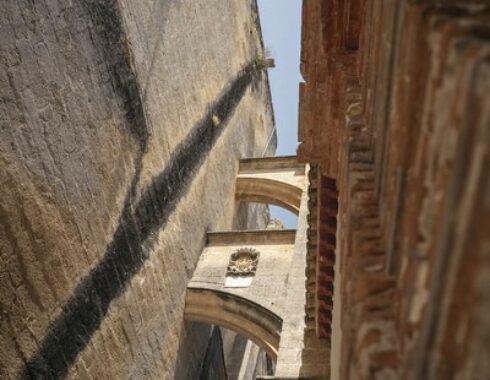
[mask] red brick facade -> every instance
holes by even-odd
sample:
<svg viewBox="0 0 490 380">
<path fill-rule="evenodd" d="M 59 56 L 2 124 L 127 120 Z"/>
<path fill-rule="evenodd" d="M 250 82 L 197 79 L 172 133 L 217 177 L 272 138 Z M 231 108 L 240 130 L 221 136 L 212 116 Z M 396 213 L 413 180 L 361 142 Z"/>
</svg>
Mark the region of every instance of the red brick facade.
<svg viewBox="0 0 490 380">
<path fill-rule="evenodd" d="M 342 331 L 340 379 L 430 379 L 463 378 L 480 379 L 488 370 L 490 320 L 484 310 L 489 307 L 490 237 L 490 130 L 490 4 L 486 1 L 455 1 L 304 0 L 301 69 L 305 82 L 300 85 L 299 159 L 318 165 L 321 174 L 335 180 L 339 194 L 337 257 L 340 261 L 341 323 Z M 328 275 L 316 279 L 318 288 L 327 282 Z M 327 200 L 318 197 L 319 209 L 325 208 Z M 320 232 L 320 240 L 327 235 Z"/>
</svg>

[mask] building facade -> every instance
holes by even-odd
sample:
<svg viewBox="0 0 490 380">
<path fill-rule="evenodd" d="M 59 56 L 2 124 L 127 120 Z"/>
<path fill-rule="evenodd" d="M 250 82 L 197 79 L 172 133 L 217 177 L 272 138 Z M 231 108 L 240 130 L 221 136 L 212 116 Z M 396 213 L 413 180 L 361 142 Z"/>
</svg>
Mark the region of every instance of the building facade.
<svg viewBox="0 0 490 380">
<path fill-rule="evenodd" d="M 209 378 L 221 373 L 221 338 L 206 325 L 183 321 L 185 290 L 203 247 L 208 230 L 265 227 L 264 207 L 240 205 L 235 201 L 233 189 L 239 158 L 274 155 L 276 139 L 266 71 L 256 68 L 256 58 L 263 56 L 257 10 L 254 1 L 51 1 L 41 2 L 5 1 L 0 18 L 0 125 L 0 379 L 125 379 L 196 379 L 207 371 Z M 234 337 L 221 337 L 227 347 L 233 348 Z"/>
<path fill-rule="evenodd" d="M 0 264 L 0 378 L 11 379 L 355 379 L 487 379 L 490 353 L 490 171 L 490 4 L 484 0 L 461 1 L 303 0 L 303 6 L 298 155 L 274 158 L 276 136 L 256 1 L 131 1 L 121 0 L 70 2 L 50 0 L 41 5 L 33 2 L 8 2 L 2 6 L 0 61 Z M 285 230 L 277 223 L 269 223 L 267 204 L 282 206 L 299 216 L 297 230 Z"/>
<path fill-rule="evenodd" d="M 489 170 L 490 129 L 489 2 L 485 1 L 415 1 L 341 0 L 337 1 L 303 0 L 301 71 L 306 82 L 300 85 L 299 159 L 318 166 L 320 186 L 316 199 L 319 205 L 318 225 L 328 225 L 329 213 L 321 214 L 332 202 L 332 187 L 338 191 L 338 209 L 336 247 L 335 293 L 333 299 L 332 379 L 485 379 L 489 374 L 490 340 L 489 300 L 490 186 Z M 328 273 L 317 269 L 316 303 L 331 300 L 318 293 L 332 281 Z M 316 251 L 318 259 L 329 254 L 321 245 Z M 321 309 L 316 318 L 321 322 Z"/>
</svg>

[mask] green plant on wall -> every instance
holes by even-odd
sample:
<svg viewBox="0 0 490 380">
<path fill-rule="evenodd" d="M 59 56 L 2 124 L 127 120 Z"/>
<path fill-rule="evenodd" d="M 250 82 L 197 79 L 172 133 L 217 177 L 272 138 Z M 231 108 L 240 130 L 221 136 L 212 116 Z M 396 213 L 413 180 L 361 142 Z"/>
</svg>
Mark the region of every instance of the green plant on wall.
<svg viewBox="0 0 490 380">
<path fill-rule="evenodd" d="M 272 58 L 271 49 L 268 47 L 266 47 L 263 52 L 263 53 L 258 55 L 255 60 L 255 66 L 257 70 L 262 70 L 275 67 L 274 59 Z"/>
</svg>

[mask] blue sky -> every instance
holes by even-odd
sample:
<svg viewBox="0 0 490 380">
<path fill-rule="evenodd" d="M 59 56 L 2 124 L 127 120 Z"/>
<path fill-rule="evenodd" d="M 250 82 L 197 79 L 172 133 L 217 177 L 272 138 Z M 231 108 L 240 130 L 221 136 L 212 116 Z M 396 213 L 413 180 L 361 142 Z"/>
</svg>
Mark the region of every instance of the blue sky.
<svg viewBox="0 0 490 380">
<path fill-rule="evenodd" d="M 302 79 L 299 70 L 301 21 L 301 0 L 257 0 L 264 42 L 265 46 L 271 50 L 272 56 L 275 60 L 276 67 L 269 70 L 269 77 L 278 135 L 278 147 L 276 155 L 295 155 L 297 146 L 298 116 L 298 89 L 299 83 Z M 287 228 L 296 228 L 297 219 L 295 215 L 278 207 L 271 206 L 272 215 L 282 220 Z"/>
</svg>

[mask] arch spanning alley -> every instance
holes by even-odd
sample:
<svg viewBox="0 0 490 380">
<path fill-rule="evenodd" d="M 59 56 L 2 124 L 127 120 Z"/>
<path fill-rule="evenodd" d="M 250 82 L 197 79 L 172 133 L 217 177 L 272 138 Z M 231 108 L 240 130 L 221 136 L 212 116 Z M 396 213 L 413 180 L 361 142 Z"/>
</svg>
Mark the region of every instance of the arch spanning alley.
<svg viewBox="0 0 490 380">
<path fill-rule="evenodd" d="M 295 230 L 248 230 L 207 233 L 207 241 L 196 268 L 187 288 L 184 313 L 185 319 L 213 324 L 228 328 L 252 340 L 273 358 L 277 358 L 280 338 L 285 311 L 286 285 L 294 253 Z M 254 265 L 254 270 L 249 283 L 240 285 L 227 283 L 230 278 L 228 268 L 234 252 L 245 249 L 257 253 L 258 257 Z"/>
<path fill-rule="evenodd" d="M 237 178 L 236 185 L 236 199 L 240 201 L 273 204 L 284 208 L 298 215 L 302 193 L 301 189 L 283 182 L 270 179 L 247 177 L 243 177 L 241 178 Z"/>
<path fill-rule="evenodd" d="M 240 201 L 273 204 L 284 208 L 298 215 L 301 201 L 301 197 L 305 184 L 305 165 L 297 162 L 296 157 L 270 157 L 272 158 L 252 159 L 241 160 L 238 175 L 236 181 L 236 199 Z"/>
<path fill-rule="evenodd" d="M 291 323 L 290 319 L 291 305 L 301 304 L 300 309 L 292 307 L 298 313 L 304 313 L 302 295 L 304 282 L 300 280 L 299 293 L 295 285 L 289 286 L 291 268 L 296 271 L 304 265 L 304 254 L 295 254 L 296 230 L 272 229 L 258 230 L 217 232 L 207 233 L 207 241 L 198 263 L 187 287 L 184 314 L 186 320 L 208 323 L 228 328 L 252 340 L 283 366 L 290 365 L 291 350 L 301 352 L 301 348 L 281 344 L 281 350 L 284 354 L 279 353 L 281 335 L 285 324 L 288 337 L 296 336 L 290 332 L 297 322 Z M 298 162 L 295 156 L 240 160 L 234 195 L 238 201 L 265 203 L 280 206 L 296 214 L 306 215 L 304 209 L 306 202 L 305 192 L 308 187 L 307 166 Z M 302 223 L 303 232 L 306 225 Z M 236 269 L 240 265 L 240 272 Z"/>
<path fill-rule="evenodd" d="M 276 361 L 279 347 L 280 334 L 282 326 L 282 319 L 271 311 L 251 301 L 239 296 L 229 293 L 216 290 L 197 288 L 188 288 L 186 295 L 185 320 L 188 320 L 213 324 L 228 328 L 242 335 L 255 342 L 258 346 L 262 348 Z"/>
</svg>

